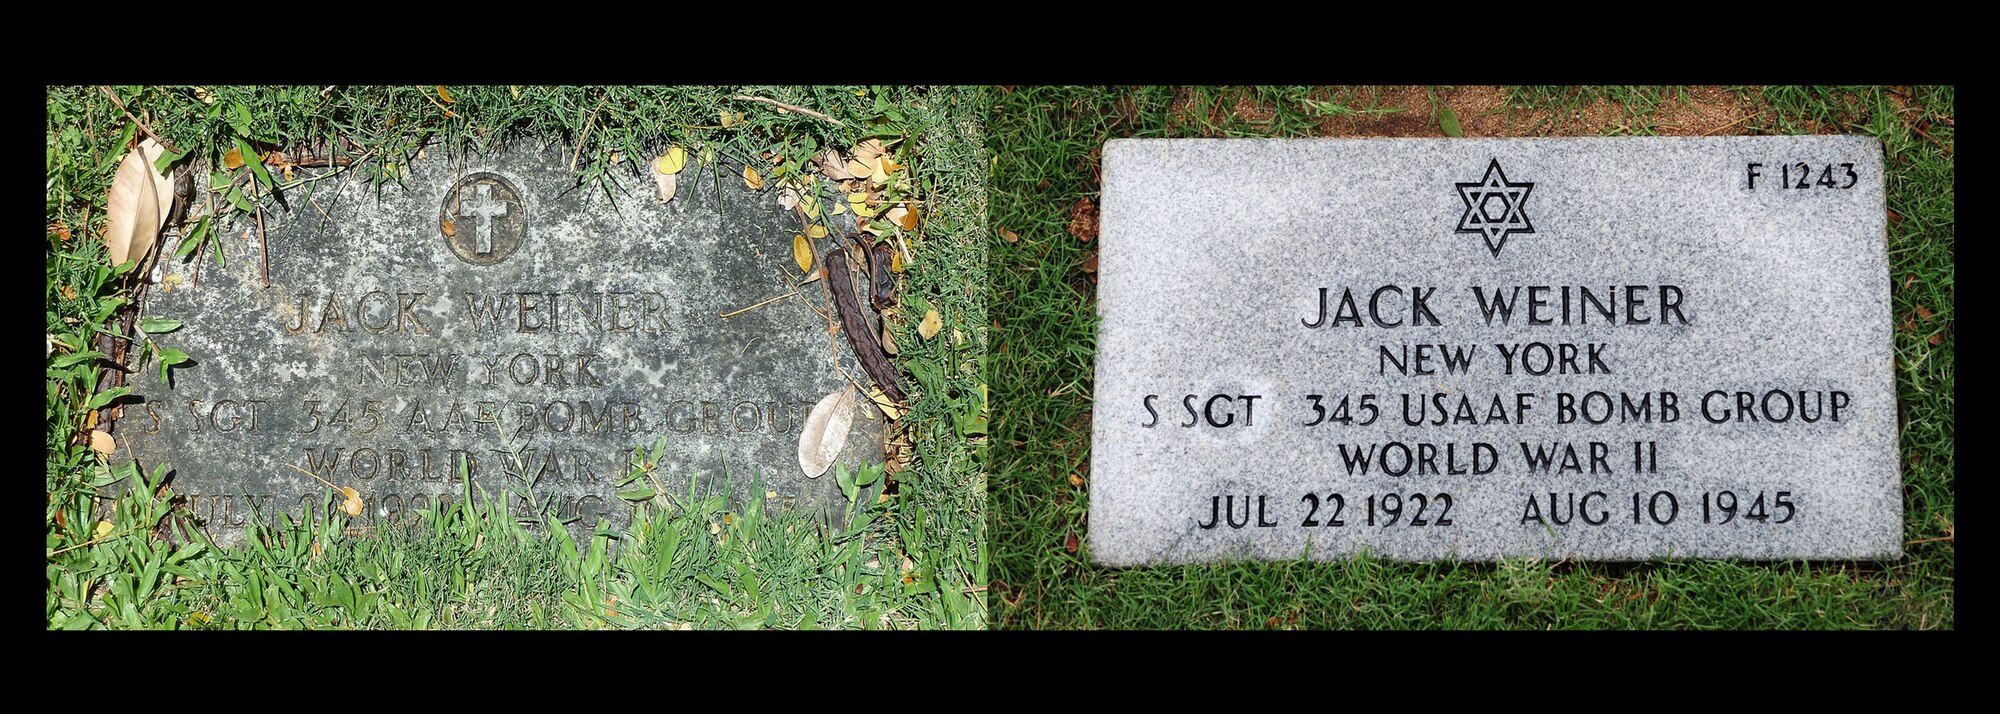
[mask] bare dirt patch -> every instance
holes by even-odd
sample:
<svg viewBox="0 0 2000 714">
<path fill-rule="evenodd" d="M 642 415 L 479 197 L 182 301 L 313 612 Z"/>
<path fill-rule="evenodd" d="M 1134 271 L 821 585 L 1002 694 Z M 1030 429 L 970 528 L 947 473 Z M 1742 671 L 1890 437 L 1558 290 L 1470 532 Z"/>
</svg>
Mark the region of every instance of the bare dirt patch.
<svg viewBox="0 0 2000 714">
<path fill-rule="evenodd" d="M 1520 101 L 1509 88 L 1494 86 L 1461 86 L 1444 88 L 1412 87 L 1337 87 L 1328 91 L 1330 101 L 1357 113 L 1328 116 L 1320 125 L 1321 135 L 1340 137 L 1446 137 L 1438 119 L 1439 108 L 1449 108 L 1458 118 L 1464 137 L 1596 136 L 1652 134 L 1682 136 L 1742 133 L 1756 110 L 1734 92 L 1720 87 L 1691 87 L 1684 90 L 1662 90 L 1656 95 L 1619 102 L 1604 96 L 1572 106 L 1531 107 Z M 1400 111 L 1377 113 L 1380 108 Z"/>
</svg>

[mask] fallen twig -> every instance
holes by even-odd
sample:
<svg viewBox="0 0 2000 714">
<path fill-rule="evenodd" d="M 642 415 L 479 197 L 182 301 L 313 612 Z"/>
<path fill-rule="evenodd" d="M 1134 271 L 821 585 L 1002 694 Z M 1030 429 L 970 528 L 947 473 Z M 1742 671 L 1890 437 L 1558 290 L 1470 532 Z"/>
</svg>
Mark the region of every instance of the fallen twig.
<svg viewBox="0 0 2000 714">
<path fill-rule="evenodd" d="M 586 123 L 579 135 L 569 168 L 571 172 L 575 172 L 580 153 L 589 132 L 594 124 L 595 118 L 605 103 L 605 98 L 601 96 L 599 102 L 587 119 Z"/>
<path fill-rule="evenodd" d="M 133 526 L 101 537 L 91 539 L 82 543 L 56 550 L 50 553 L 47 557 L 53 557 L 60 554 L 91 545 L 123 535 L 132 531 L 137 526 Z"/>
<path fill-rule="evenodd" d="M 786 110 L 798 112 L 829 122 L 837 126 L 843 127 L 847 126 L 844 122 L 817 111 L 767 98 L 744 95 L 732 95 L 731 99 L 764 103 Z"/>
<path fill-rule="evenodd" d="M 100 90 L 110 98 L 112 102 L 148 136 L 156 141 L 164 148 L 173 153 L 181 153 L 178 149 L 168 141 L 154 132 L 150 127 L 136 117 L 115 93 L 106 85 L 99 85 Z"/>
<path fill-rule="evenodd" d="M 268 246 L 261 207 L 259 207 L 256 216 L 260 246 L 262 288 L 270 287 L 268 276 Z"/>
<path fill-rule="evenodd" d="M 750 306 L 721 314 L 720 317 L 725 318 L 746 312 L 780 300 L 800 294 L 796 288 L 791 292 L 771 298 Z"/>
</svg>

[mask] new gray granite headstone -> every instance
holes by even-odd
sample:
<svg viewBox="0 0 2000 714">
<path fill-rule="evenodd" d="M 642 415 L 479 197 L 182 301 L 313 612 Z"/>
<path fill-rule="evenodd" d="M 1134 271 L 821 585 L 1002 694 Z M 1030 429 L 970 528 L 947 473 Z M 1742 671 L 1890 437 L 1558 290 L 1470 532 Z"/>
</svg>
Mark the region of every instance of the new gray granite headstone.
<svg viewBox="0 0 2000 714">
<path fill-rule="evenodd" d="M 793 291 L 791 245 L 802 224 L 767 193 L 750 192 L 741 180 L 689 165 L 675 201 L 660 205 L 649 177 L 621 173 L 615 201 L 594 185 L 577 185 L 562 151 L 525 149 L 482 158 L 433 156 L 409 165 L 401 186 L 385 183 L 378 198 L 364 178 L 331 177 L 265 216 L 270 286 L 262 287 L 260 249 L 254 224 L 224 229 L 225 266 L 169 262 L 155 274 L 179 284 L 153 286 L 144 314 L 186 323 L 158 340 L 193 357 L 165 388 L 153 372 L 131 380 L 144 402 L 125 408 L 118 437 L 143 466 L 170 465 L 176 489 L 216 536 L 231 541 L 249 521 L 321 509 L 330 490 L 292 465 L 361 491 L 369 522 L 460 497 L 459 463 L 468 463 L 476 489 L 495 495 L 528 488 L 587 530 L 601 517 L 622 524 L 630 515 L 614 484 L 642 447 L 666 444 L 655 474 L 670 495 L 729 489 L 734 502 L 836 514 L 845 506 L 833 472 L 808 479 L 796 462 L 803 417 L 822 396 L 847 384 L 841 373 L 863 375 L 844 339 L 829 339 L 826 291 L 816 282 L 794 296 L 728 317 L 720 316 Z M 849 469 L 880 457 L 881 416 L 862 398 L 841 460 Z"/>
<path fill-rule="evenodd" d="M 1089 546 L 1097 563 L 1127 565 L 1372 554 L 1395 559 L 1899 558 L 1901 503 L 1881 149 L 1870 138 L 1821 137 L 1420 140 L 1111 140 L 1104 150 L 1099 309 Z"/>
</svg>

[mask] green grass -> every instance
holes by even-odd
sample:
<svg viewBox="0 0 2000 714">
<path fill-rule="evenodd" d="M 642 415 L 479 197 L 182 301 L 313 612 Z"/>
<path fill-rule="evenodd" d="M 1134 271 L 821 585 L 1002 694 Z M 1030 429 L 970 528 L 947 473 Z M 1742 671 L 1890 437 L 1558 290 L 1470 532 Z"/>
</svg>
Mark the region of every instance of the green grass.
<svg viewBox="0 0 2000 714">
<path fill-rule="evenodd" d="M 989 195 L 993 228 L 1017 233 L 1019 242 L 995 242 L 990 264 L 995 424 L 991 495 L 993 582 L 989 591 L 994 627 L 1050 629 L 1147 628 L 1396 628 L 1950 629 L 1955 627 L 1953 303 L 1953 88 L 1734 88 L 1735 99 L 1758 110 L 1732 133 L 1858 132 L 1881 138 L 1887 155 L 1889 207 L 1902 218 L 1891 222 L 1889 243 L 1896 315 L 1912 321 L 1895 336 L 1905 487 L 1905 555 L 1896 563 L 1681 561 L 1635 563 L 1402 563 L 1360 558 L 1328 563 L 1296 562 L 1106 569 L 1091 565 L 1087 543 L 1072 552 L 1067 545 L 1087 534 L 1095 288 L 1084 268 L 1096 249 L 1066 232 L 1067 209 L 1080 198 L 1098 199 L 1093 153 L 1112 137 L 1318 136 L 1328 117 L 1389 121 L 1407 115 L 1433 116 L 1432 105 L 1392 106 L 1369 101 L 1378 92 L 1287 88 L 1019 88 L 989 93 L 987 144 L 994 156 Z M 1508 112 L 1573 113 L 1601 99 L 1617 103 L 1623 114 L 1599 133 L 1651 133 L 1660 112 L 1688 99 L 1685 88 L 1521 88 L 1507 89 Z M 1550 127 L 1531 123 L 1523 134 L 1542 133 Z"/>
<path fill-rule="evenodd" d="M 566 627 L 981 628 L 985 626 L 984 477 L 985 401 L 979 368 L 985 341 L 985 167 L 977 119 L 980 89 L 949 87 L 120 87 L 111 88 L 140 121 L 188 155 L 182 160 L 255 208 L 286 187 L 294 202 L 318 189 L 309 177 L 223 169 L 224 154 L 240 142 L 289 155 L 350 160 L 349 175 L 374 185 L 399 180 L 402 166 L 424 151 L 493 149 L 513 140 L 557 143 L 574 151 L 576 180 L 588 188 L 645 178 L 633 169 L 674 143 L 689 148 L 691 161 L 763 164 L 767 152 L 787 171 L 811 170 L 805 160 L 828 147 L 850 147 L 865 137 L 902 138 L 900 160 L 911 166 L 924 225 L 906 238 L 912 258 L 901 283 L 906 320 L 894 325 L 913 400 L 891 435 L 910 455 L 889 497 L 859 505 L 853 526 L 834 530 L 801 513 L 733 509 L 719 498 L 662 497 L 638 506 L 631 525 L 615 532 L 602 526 L 574 543 L 569 529 L 536 527 L 537 514 L 501 513 L 479 498 L 424 508 L 401 528 L 350 528 L 343 518 L 265 529 L 235 547 L 218 547 L 181 524 L 171 488 L 97 457 L 83 436 L 123 395 L 103 354 L 130 343 L 130 379 L 157 378 L 158 360 L 146 334 L 120 320 L 134 296 L 128 266 L 110 267 L 102 243 L 106 190 L 118 161 L 139 135 L 136 124 L 97 87 L 52 87 L 47 94 L 47 330 L 53 346 L 47 369 L 47 617 L 50 628 L 529 628 Z M 844 126 L 739 97 L 764 97 L 825 112 Z M 918 336 L 916 320 L 935 307 L 945 329 L 931 341 Z M 188 263 L 226 259 L 217 240 L 194 255 L 159 257 Z M 883 480 L 879 467 L 860 478 Z"/>
</svg>

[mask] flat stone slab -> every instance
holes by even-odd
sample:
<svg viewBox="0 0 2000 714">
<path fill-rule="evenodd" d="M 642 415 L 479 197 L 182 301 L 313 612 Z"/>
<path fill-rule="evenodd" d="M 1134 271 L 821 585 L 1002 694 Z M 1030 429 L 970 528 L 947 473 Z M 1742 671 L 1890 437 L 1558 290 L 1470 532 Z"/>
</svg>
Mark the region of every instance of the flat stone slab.
<svg viewBox="0 0 2000 714">
<path fill-rule="evenodd" d="M 832 472 L 808 479 L 796 462 L 804 416 L 821 397 L 862 373 L 844 338 L 830 337 L 823 284 L 806 284 L 800 294 L 725 318 L 721 315 L 793 292 L 792 240 L 803 224 L 768 193 L 750 192 L 737 177 L 689 165 L 673 203 L 659 204 L 650 177 L 620 172 L 614 198 L 592 183 L 579 186 L 567 168 L 568 152 L 528 148 L 482 157 L 433 156 L 410 165 L 402 182 L 372 188 L 362 176 L 330 177 L 265 216 L 269 287 L 264 287 L 256 226 L 240 223 L 222 230 L 227 264 L 164 262 L 143 313 L 185 323 L 157 340 L 193 357 L 166 388 L 152 371 L 131 379 L 143 402 L 125 408 L 117 436 L 143 466 L 170 465 L 176 490 L 216 537 L 233 541 L 247 523 L 322 509 L 330 489 L 292 466 L 361 491 L 368 523 L 460 496 L 459 463 L 468 464 L 475 492 L 530 492 L 587 530 L 603 517 L 618 525 L 630 518 L 614 481 L 665 443 L 653 474 L 669 494 L 728 492 L 734 502 L 836 514 L 846 507 Z M 841 460 L 850 470 L 880 458 L 881 413 L 859 406 Z"/>
<path fill-rule="evenodd" d="M 1400 560 L 1747 558 L 1890 559 L 1901 557 L 1902 513 L 1881 148 L 1865 136 L 1697 138 L 1258 140 L 1111 140 L 1104 151 L 1089 550 L 1098 564 L 1118 566 L 1235 560 L 1338 559 L 1360 553 Z"/>
</svg>

